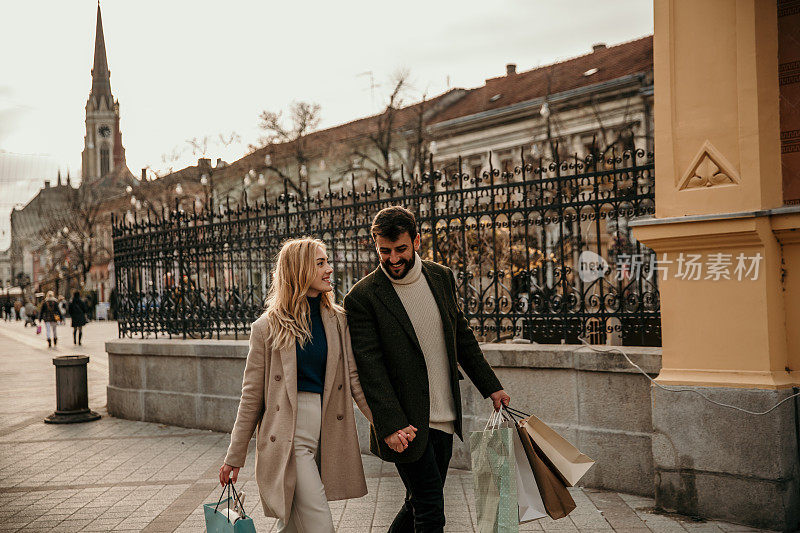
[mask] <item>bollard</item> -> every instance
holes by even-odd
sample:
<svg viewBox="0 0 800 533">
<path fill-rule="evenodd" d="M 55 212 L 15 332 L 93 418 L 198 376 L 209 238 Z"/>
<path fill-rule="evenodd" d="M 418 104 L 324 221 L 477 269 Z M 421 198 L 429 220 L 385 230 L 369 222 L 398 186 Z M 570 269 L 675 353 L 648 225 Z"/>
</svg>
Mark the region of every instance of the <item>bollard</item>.
<svg viewBox="0 0 800 533">
<path fill-rule="evenodd" d="M 100 415 L 90 410 L 88 406 L 88 400 L 87 365 L 90 357 L 83 355 L 69 355 L 52 358 L 56 369 L 56 385 L 57 407 L 56 411 L 44 419 L 45 423 L 75 423 L 91 421 L 101 419 Z"/>
</svg>

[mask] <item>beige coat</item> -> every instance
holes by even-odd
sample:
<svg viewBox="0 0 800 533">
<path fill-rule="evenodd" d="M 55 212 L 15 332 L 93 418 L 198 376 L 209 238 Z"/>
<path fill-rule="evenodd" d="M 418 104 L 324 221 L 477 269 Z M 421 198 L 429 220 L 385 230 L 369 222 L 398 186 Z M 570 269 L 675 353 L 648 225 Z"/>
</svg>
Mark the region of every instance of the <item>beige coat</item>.
<svg viewBox="0 0 800 533">
<path fill-rule="evenodd" d="M 266 319 L 262 316 L 252 324 L 249 352 L 244 373 L 241 399 L 225 463 L 235 467 L 243 466 L 251 437 L 256 430 L 255 474 L 265 515 L 286 521 L 290 513 L 296 484 L 296 469 L 293 448 L 297 411 L 297 367 L 296 346 L 277 350 L 266 344 Z M 351 349 L 349 332 L 344 314 L 323 307 L 321 311 L 328 347 L 327 362 L 322 402 L 322 421 L 319 457 L 321 477 L 328 501 L 360 497 L 367 493 L 351 397 L 371 422 L 371 415 L 364 399 Z"/>
</svg>

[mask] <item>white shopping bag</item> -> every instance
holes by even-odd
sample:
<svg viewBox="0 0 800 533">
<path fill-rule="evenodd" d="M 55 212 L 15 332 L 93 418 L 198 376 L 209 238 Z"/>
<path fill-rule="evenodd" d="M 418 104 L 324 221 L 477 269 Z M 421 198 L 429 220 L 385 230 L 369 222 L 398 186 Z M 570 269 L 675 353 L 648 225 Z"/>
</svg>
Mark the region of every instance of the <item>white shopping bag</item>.
<svg viewBox="0 0 800 533">
<path fill-rule="evenodd" d="M 543 501 L 531 467 L 519 437 L 516 433 L 514 436 L 514 448 L 516 467 L 516 475 L 518 502 L 519 522 L 523 523 L 546 517 L 547 515 Z"/>
</svg>

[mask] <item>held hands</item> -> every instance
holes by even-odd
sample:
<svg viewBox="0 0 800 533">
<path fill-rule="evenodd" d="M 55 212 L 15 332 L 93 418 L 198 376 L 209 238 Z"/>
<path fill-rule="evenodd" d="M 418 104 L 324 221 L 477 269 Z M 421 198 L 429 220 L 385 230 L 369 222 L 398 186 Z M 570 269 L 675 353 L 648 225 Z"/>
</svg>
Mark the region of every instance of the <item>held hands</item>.
<svg viewBox="0 0 800 533">
<path fill-rule="evenodd" d="M 493 402 L 494 410 L 499 411 L 502 406 L 508 406 L 510 402 L 510 396 L 502 389 L 491 394 L 490 397 Z"/>
<path fill-rule="evenodd" d="M 398 453 L 401 453 L 408 448 L 409 443 L 413 441 L 417 430 L 414 426 L 410 425 L 397 431 L 388 436 L 384 439 L 387 445 L 393 450 Z"/>
<path fill-rule="evenodd" d="M 226 486 L 229 482 L 235 484 L 238 477 L 239 467 L 233 467 L 227 464 L 222 464 L 224 465 L 220 468 L 219 475 L 220 482 L 222 486 Z"/>
</svg>

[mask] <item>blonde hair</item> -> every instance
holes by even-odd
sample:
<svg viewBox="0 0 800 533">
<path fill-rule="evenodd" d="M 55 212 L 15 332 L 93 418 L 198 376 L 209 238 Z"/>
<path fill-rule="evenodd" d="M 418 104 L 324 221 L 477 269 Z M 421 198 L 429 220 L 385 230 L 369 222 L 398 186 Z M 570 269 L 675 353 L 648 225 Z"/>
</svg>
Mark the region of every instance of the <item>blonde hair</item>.
<svg viewBox="0 0 800 533">
<path fill-rule="evenodd" d="M 311 339 L 310 308 L 306 298 L 307 293 L 316 275 L 316 254 L 320 247 L 325 250 L 326 246 L 323 241 L 309 237 L 286 240 L 277 255 L 275 266 L 273 270 L 264 313 L 267 323 L 267 342 L 277 349 L 289 347 L 297 340 L 302 346 Z M 341 312 L 342 308 L 334 303 L 333 291 L 321 293 L 321 307 Z"/>
</svg>

